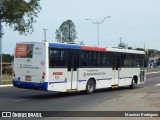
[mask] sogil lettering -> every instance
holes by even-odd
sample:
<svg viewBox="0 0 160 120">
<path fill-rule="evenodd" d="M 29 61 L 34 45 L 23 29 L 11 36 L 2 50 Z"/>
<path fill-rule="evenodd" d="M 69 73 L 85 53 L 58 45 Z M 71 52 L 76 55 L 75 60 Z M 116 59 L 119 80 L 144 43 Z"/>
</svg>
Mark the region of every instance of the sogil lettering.
<svg viewBox="0 0 160 120">
<path fill-rule="evenodd" d="M 53 75 L 63 75 L 63 72 L 53 72 Z"/>
</svg>

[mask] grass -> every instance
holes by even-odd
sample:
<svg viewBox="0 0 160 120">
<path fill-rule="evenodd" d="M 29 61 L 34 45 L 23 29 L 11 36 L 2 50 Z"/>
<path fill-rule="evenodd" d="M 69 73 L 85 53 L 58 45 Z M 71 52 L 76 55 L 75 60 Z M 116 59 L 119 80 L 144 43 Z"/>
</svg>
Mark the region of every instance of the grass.
<svg viewBox="0 0 160 120">
<path fill-rule="evenodd" d="M 2 77 L 3 82 L 0 81 L 0 85 L 2 83 L 4 85 L 8 84 L 12 84 L 12 75 L 3 74 Z"/>
</svg>

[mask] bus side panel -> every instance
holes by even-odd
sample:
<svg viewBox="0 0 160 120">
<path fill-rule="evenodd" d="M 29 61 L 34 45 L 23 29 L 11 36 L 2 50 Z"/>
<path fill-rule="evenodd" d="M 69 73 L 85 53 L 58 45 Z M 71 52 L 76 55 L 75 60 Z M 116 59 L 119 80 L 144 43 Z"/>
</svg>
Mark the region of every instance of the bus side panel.
<svg viewBox="0 0 160 120">
<path fill-rule="evenodd" d="M 50 68 L 49 71 L 49 77 L 48 84 L 49 82 L 48 86 L 48 90 L 51 91 L 57 91 L 66 92 L 66 84 L 67 80 L 66 82 L 67 76 L 67 68 Z"/>
<path fill-rule="evenodd" d="M 131 85 L 132 79 L 134 75 L 135 75 L 139 76 L 140 72 L 140 68 L 121 68 L 119 75 L 119 86 Z"/>
<path fill-rule="evenodd" d="M 111 87 L 112 81 L 110 80 L 112 80 L 111 76 L 112 70 L 111 68 L 80 68 L 79 70 L 78 85 L 78 90 L 84 90 L 86 89 L 86 85 L 89 78 L 95 78 L 96 82 L 96 89 L 101 88 Z"/>
<path fill-rule="evenodd" d="M 86 88 L 87 81 L 88 79 L 86 71 L 86 68 L 79 68 L 78 73 L 78 88 L 76 88 L 80 91 L 81 90 L 85 90 Z"/>
<path fill-rule="evenodd" d="M 97 72 L 99 74 L 95 77 L 97 77 L 97 83 L 96 87 L 97 89 L 102 88 L 106 88 L 111 87 L 112 83 L 112 68 L 99 68 Z"/>
</svg>

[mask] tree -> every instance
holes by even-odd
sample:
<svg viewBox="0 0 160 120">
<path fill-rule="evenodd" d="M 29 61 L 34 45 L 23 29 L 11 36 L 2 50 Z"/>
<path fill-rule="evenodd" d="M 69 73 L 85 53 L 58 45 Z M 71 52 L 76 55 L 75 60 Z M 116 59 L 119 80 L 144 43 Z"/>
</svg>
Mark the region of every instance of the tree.
<svg viewBox="0 0 160 120">
<path fill-rule="evenodd" d="M 157 62 L 157 66 L 160 66 L 160 58 L 158 58 Z"/>
<path fill-rule="evenodd" d="M 1 22 L 5 22 L 5 24 L 12 28 L 16 31 L 17 31 L 21 34 L 32 33 L 33 31 L 33 27 L 32 23 L 34 23 L 36 22 L 35 18 L 40 11 L 41 9 L 40 4 L 40 0 L 0 0 L 0 20 Z"/>
<path fill-rule="evenodd" d="M 63 40 L 61 32 L 59 29 L 56 29 L 55 35 L 56 33 L 56 38 L 57 42 L 63 42 Z"/>
<path fill-rule="evenodd" d="M 145 51 L 144 48 L 136 48 L 136 50 L 143 51 Z"/>
<path fill-rule="evenodd" d="M 74 42 L 74 40 L 78 37 L 76 36 L 77 34 L 74 23 L 73 24 L 72 20 L 66 20 L 68 21 L 64 21 L 60 26 L 58 30 L 57 28 L 55 33 L 56 35 L 55 39 L 56 38 L 58 42 Z"/>
<path fill-rule="evenodd" d="M 9 62 L 9 64 L 12 60 L 13 56 L 9 54 L 2 54 L 3 62 Z"/>
</svg>

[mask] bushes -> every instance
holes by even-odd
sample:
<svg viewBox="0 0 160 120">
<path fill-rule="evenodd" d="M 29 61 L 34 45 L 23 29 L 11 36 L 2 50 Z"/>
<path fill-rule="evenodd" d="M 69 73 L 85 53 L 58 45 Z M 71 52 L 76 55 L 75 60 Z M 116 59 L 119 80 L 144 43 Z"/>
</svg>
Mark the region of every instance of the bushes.
<svg viewBox="0 0 160 120">
<path fill-rule="evenodd" d="M 11 67 L 5 67 L 2 69 L 2 73 L 5 74 L 12 75 L 13 71 Z"/>
</svg>

